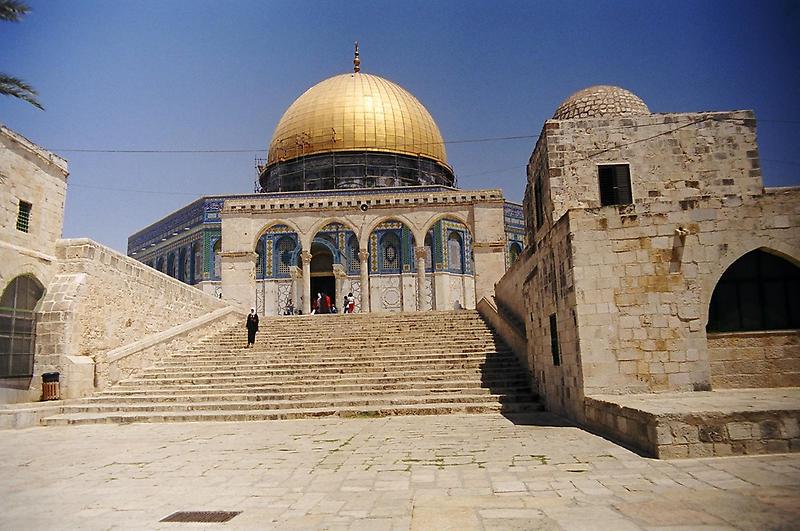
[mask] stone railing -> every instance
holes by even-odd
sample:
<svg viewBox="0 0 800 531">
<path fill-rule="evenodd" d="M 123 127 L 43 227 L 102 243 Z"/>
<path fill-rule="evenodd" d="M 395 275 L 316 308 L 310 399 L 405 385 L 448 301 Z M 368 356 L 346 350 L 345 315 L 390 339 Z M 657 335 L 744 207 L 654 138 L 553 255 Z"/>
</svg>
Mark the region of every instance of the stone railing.
<svg viewBox="0 0 800 531">
<path fill-rule="evenodd" d="M 101 358 L 105 353 L 187 322 L 216 310 L 228 307 L 227 303 L 89 239 L 59 240 L 56 247 L 57 270 L 40 305 L 37 328 L 37 339 L 32 398 L 38 396 L 39 374 L 56 370 L 62 374 L 62 396 L 69 398 L 85 396 L 94 391 L 94 360 Z"/>
<path fill-rule="evenodd" d="M 520 332 L 516 324 L 507 319 L 498 309 L 493 300 L 484 297 L 477 303 L 477 309 L 480 314 L 510 347 L 517 357 L 520 363 L 525 369 L 531 379 L 531 384 L 534 389 L 535 387 L 533 380 L 534 375 L 527 352 L 527 339 Z"/>
<path fill-rule="evenodd" d="M 239 322 L 244 323 L 247 314 L 233 307 L 224 307 L 166 330 L 149 336 L 96 357 L 95 378 L 95 389 L 101 390 L 119 381 L 130 377 L 134 372 L 150 366 L 173 353 L 183 349 L 203 338 L 214 334 Z"/>
</svg>

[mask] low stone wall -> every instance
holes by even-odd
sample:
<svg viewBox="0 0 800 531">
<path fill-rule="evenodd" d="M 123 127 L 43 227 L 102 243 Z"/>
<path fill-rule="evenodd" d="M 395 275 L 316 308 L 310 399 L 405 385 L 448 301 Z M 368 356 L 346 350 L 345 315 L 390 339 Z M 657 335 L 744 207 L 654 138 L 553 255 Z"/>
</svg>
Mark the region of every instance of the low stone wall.
<svg viewBox="0 0 800 531">
<path fill-rule="evenodd" d="M 93 393 L 94 361 L 109 351 L 230 305 L 218 299 L 89 239 L 59 240 L 56 248 L 57 272 L 47 288 L 37 326 L 35 365 L 30 400 L 37 400 L 40 393 L 40 374 L 56 370 L 62 374 L 62 396 L 69 398 L 84 396 Z"/>
<path fill-rule="evenodd" d="M 725 390 L 708 392 L 625 395 L 598 395 L 585 397 L 585 426 L 590 430 L 626 445 L 646 455 L 663 459 L 794 452 L 800 451 L 800 388 L 783 389 Z"/>
<path fill-rule="evenodd" d="M 530 248 L 523 251 L 515 262 L 495 285 L 495 298 L 497 306 L 502 308 L 506 312 L 510 312 L 514 318 L 524 324 L 527 312 L 523 293 L 523 289 L 525 281 L 530 274 L 532 269 L 535 264 L 530 261 L 531 256 L 530 252 Z"/>
<path fill-rule="evenodd" d="M 119 381 L 127 378 L 137 371 L 152 366 L 158 361 L 174 353 L 182 350 L 201 339 L 215 334 L 238 323 L 243 324 L 247 314 L 233 307 L 220 309 L 164 331 L 144 338 L 128 345 L 108 352 L 97 358 L 96 363 L 95 390 L 101 390 Z"/>
<path fill-rule="evenodd" d="M 477 309 L 483 318 L 502 338 L 505 342 L 514 352 L 520 363 L 526 370 L 530 379 L 532 388 L 535 389 L 534 374 L 527 353 L 527 343 L 526 339 L 520 332 L 515 324 L 508 321 L 498 310 L 492 301 L 484 297 L 477 303 Z"/>
<path fill-rule="evenodd" d="M 800 330 L 786 330 L 784 331 L 720 333 L 708 334 L 708 346 L 712 387 L 716 389 L 727 388 L 786 387 L 800 387 Z"/>
</svg>

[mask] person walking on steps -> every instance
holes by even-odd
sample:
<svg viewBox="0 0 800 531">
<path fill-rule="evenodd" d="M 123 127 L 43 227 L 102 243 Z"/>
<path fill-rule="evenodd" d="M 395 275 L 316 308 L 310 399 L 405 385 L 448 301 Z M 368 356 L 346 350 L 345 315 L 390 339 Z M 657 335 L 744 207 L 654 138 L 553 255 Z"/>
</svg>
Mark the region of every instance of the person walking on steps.
<svg viewBox="0 0 800 531">
<path fill-rule="evenodd" d="M 247 318 L 247 322 L 246 325 L 248 333 L 248 341 L 247 348 L 248 348 L 255 343 L 255 335 L 258 330 L 259 320 L 258 316 L 255 312 L 255 308 L 251 308 L 251 311 Z"/>
</svg>

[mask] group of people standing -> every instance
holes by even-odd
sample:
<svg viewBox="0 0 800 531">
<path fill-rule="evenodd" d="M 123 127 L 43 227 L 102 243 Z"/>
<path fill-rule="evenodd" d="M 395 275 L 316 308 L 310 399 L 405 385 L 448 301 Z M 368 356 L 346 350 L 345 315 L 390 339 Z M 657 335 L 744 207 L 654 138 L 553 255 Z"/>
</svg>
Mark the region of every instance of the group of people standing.
<svg viewBox="0 0 800 531">
<path fill-rule="evenodd" d="M 312 309 L 311 314 L 320 314 L 337 313 L 337 308 L 333 305 L 329 296 L 323 292 L 319 292 L 316 299 L 312 300 Z M 248 348 L 255 343 L 255 336 L 259 326 L 259 318 L 253 307 L 247 317 L 246 326 L 248 333 L 248 341 L 247 346 Z M 355 309 L 355 298 L 351 292 L 344 297 L 343 313 L 354 313 Z M 284 315 L 290 315 L 294 314 L 294 307 L 290 298 Z"/>
<path fill-rule="evenodd" d="M 323 292 L 317 294 L 316 299 L 312 300 L 312 314 L 319 314 L 338 313 L 337 307 L 331 303 L 330 296 Z M 353 313 L 355 309 L 355 298 L 352 293 L 348 293 L 348 295 L 344 297 L 344 303 L 342 309 L 342 313 Z"/>
</svg>

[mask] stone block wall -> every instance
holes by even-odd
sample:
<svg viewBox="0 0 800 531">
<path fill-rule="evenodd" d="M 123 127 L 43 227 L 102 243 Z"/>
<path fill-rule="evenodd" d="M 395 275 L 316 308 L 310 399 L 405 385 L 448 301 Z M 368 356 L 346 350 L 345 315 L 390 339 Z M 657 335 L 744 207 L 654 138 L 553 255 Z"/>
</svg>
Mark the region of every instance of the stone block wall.
<svg viewBox="0 0 800 531">
<path fill-rule="evenodd" d="M 63 224 L 63 215 L 68 173 L 66 161 L 34 144 L 20 135 L 0 125 L 0 241 L 15 247 L 48 255 L 55 254 L 55 242 L 61 237 Z M 20 200 L 31 204 L 29 231 L 25 232 L 16 229 Z M 2 254 L 13 252 L 0 247 Z"/>
<path fill-rule="evenodd" d="M 538 242 L 529 262 L 533 266 L 524 281 L 522 292 L 526 307 L 526 329 L 529 362 L 539 394 L 543 399 L 548 410 L 574 418 L 582 416 L 584 369 L 581 362 L 575 311 L 576 297 L 572 267 L 571 229 L 568 218 L 563 218 Z M 555 316 L 557 338 L 551 334 L 551 316 Z M 557 361 L 554 356 L 553 344 L 557 344 Z"/>
<path fill-rule="evenodd" d="M 743 255 L 758 248 L 800 264 L 800 188 L 763 189 L 752 111 L 692 113 L 547 121 L 530 161 L 525 202 L 529 247 L 527 255 L 496 284 L 497 306 L 507 305 L 523 313 L 532 368 L 548 409 L 584 421 L 584 395 L 706 390 L 712 387 L 712 369 L 706 330 L 709 304 L 715 287 L 725 270 Z M 600 202 L 598 165 L 627 164 L 630 169 L 632 204 L 602 206 Z M 791 382 L 797 367 L 793 347 L 785 345 L 771 351 L 773 367 L 784 374 L 775 381 Z M 549 330 L 549 316 L 556 314 L 562 365 L 553 364 Z M 740 360 L 721 360 L 729 373 L 744 370 Z M 541 196 L 540 227 L 536 227 L 536 197 Z M 522 283 L 522 297 L 514 293 Z"/>
<path fill-rule="evenodd" d="M 22 275 L 33 277 L 45 288 L 55 273 L 55 242 L 61 235 L 63 223 L 63 211 L 68 170 L 66 161 L 38 146 L 24 137 L 0 124 L 0 295 L 14 279 Z M 30 377 L 0 378 L 0 403 L 11 403 L 29 400 Z M 31 207 L 27 232 L 17 229 L 17 222 L 21 202 L 29 203 Z"/>
<path fill-rule="evenodd" d="M 523 294 L 523 289 L 525 281 L 533 269 L 532 254 L 533 247 L 527 247 L 515 262 L 495 285 L 495 298 L 498 307 L 498 311 L 505 314 L 510 314 L 511 318 L 519 322 L 524 323 L 527 313 L 525 301 Z"/>
<path fill-rule="evenodd" d="M 711 376 L 711 384 L 713 389 L 732 388 L 780 387 L 800 387 L 800 331 L 771 331 L 767 332 L 708 333 L 708 347 Z"/>
<path fill-rule="evenodd" d="M 67 388 L 71 385 L 66 365 L 69 357 L 84 356 L 94 359 L 103 353 L 185 322 L 202 315 L 227 306 L 225 302 L 215 298 L 132 259 L 88 239 L 59 240 L 56 251 L 57 272 L 49 286 L 42 302 L 37 331 L 37 338 L 33 385 L 30 399 L 37 399 L 40 391 L 39 374 L 55 370 L 62 373 L 62 387 Z"/>
<path fill-rule="evenodd" d="M 715 197 L 733 202 L 762 194 L 763 188 L 756 140 L 755 119 L 751 111 L 660 114 L 631 117 L 610 117 L 547 121 L 544 128 L 547 162 L 546 186 L 543 193 L 547 218 L 552 224 L 571 209 L 600 207 L 597 165 L 625 163 L 630 165 L 632 195 L 635 206 L 647 204 L 652 211 L 669 212 L 701 199 Z M 529 166 L 529 179 L 533 180 L 537 167 Z M 525 208 L 534 208 L 531 201 Z"/>
<path fill-rule="evenodd" d="M 707 198 L 668 213 L 650 211 L 644 206 L 624 206 L 570 211 L 568 215 L 574 235 L 574 268 L 580 348 L 587 394 L 619 393 L 710 389 L 711 379 L 706 332 L 710 299 L 719 277 L 734 261 L 749 251 L 761 249 L 780 254 L 800 264 L 800 188 L 769 192 L 734 207 L 728 207 L 726 198 Z"/>
</svg>

